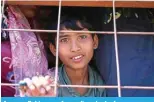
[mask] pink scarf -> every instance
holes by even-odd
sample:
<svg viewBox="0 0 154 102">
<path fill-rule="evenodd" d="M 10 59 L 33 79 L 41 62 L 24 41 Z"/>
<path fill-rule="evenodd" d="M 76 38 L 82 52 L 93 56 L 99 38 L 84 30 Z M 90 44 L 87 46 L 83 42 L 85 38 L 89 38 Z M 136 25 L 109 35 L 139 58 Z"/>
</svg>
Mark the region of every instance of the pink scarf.
<svg viewBox="0 0 154 102">
<path fill-rule="evenodd" d="M 11 43 L 12 59 L 11 65 L 13 66 L 13 69 L 15 77 L 15 83 L 17 83 L 21 80 L 27 77 L 31 78 L 32 76 L 36 76 L 37 74 L 41 75 L 45 75 L 49 74 L 47 60 L 45 55 L 44 48 L 42 40 L 38 37 L 38 40 L 36 36 L 33 32 L 14 31 L 9 31 L 10 43 Z M 9 6 L 8 10 L 9 22 L 9 29 L 30 29 L 30 26 L 26 18 L 17 6 Z M 17 95 L 17 92 L 16 93 Z"/>
</svg>

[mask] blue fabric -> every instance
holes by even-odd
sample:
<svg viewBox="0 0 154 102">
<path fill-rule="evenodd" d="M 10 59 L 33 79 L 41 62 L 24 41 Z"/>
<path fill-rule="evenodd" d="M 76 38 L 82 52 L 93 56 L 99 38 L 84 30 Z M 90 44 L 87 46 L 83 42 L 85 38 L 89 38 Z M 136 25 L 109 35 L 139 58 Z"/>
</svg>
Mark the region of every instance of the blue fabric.
<svg viewBox="0 0 154 102">
<path fill-rule="evenodd" d="M 149 36 L 129 35 L 120 35 L 118 37 L 119 55 L 120 71 L 121 85 L 130 86 L 128 85 L 141 86 L 154 86 L 154 36 Z M 106 82 L 106 84 L 111 85 L 117 85 L 116 65 L 115 55 L 114 42 L 114 37 L 111 35 L 106 35 L 100 38 L 100 45 L 98 49 L 96 54 L 97 56 L 97 64 L 100 71 Z M 122 96 L 154 96 L 154 90 L 132 90 L 124 89 L 126 90 L 122 90 Z M 107 95 L 110 96 L 117 96 L 117 90 L 113 89 L 109 89 L 108 91 L 107 89 Z"/>
<path fill-rule="evenodd" d="M 124 34 L 126 35 L 118 35 L 118 45 L 119 55 L 120 71 L 121 85 L 130 86 L 154 86 L 154 36 L 150 35 L 128 35 Z M 114 36 L 112 35 L 101 35 L 100 38 L 99 46 L 96 52 L 96 61 L 101 74 L 105 81 L 107 85 L 117 85 L 116 62 L 115 53 L 114 40 Z M 117 24 L 117 31 L 124 31 L 145 32 L 152 31 L 152 26 L 149 22 L 149 21 L 145 19 L 129 18 L 128 19 L 121 16 L 121 17 L 116 20 Z M 122 89 L 122 96 L 154 96 L 154 90 L 148 90 L 128 89 Z M 110 96 L 118 96 L 118 94 L 117 89 L 107 89 L 107 95 Z M 113 23 L 111 22 L 108 24 L 104 24 L 103 26 L 103 30 L 105 30 L 109 31 L 113 30 Z"/>
</svg>

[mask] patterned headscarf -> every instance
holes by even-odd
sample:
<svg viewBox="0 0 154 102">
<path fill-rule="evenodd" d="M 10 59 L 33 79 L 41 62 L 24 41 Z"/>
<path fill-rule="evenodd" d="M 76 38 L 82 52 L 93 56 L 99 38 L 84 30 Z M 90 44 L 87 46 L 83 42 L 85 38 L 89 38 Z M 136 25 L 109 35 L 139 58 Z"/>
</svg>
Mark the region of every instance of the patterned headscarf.
<svg viewBox="0 0 154 102">
<path fill-rule="evenodd" d="M 11 65 L 13 66 L 13 69 L 15 77 L 15 83 L 17 83 L 21 80 L 28 77 L 31 78 L 32 76 L 36 76 L 37 74 L 41 75 L 45 75 L 48 74 L 48 66 L 43 44 L 42 40 L 38 37 L 37 39 L 36 35 L 32 32 L 18 31 L 9 31 L 9 35 L 10 39 L 12 56 L 12 61 Z M 17 6 L 10 6 L 8 7 L 9 25 L 9 29 L 30 29 L 30 26 L 26 18 Z"/>
</svg>

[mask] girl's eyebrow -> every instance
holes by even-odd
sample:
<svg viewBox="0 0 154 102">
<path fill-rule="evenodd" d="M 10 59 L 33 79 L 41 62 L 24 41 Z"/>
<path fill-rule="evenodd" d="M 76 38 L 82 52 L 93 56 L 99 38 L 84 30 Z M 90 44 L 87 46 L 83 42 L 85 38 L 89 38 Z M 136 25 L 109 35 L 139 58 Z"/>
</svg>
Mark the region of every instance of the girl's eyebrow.
<svg viewBox="0 0 154 102">
<path fill-rule="evenodd" d="M 70 37 L 72 35 L 68 34 L 61 33 L 59 36 L 59 38 Z M 76 33 L 76 35 L 87 35 L 89 33 Z"/>
<path fill-rule="evenodd" d="M 61 34 L 60 33 L 59 38 L 68 37 L 71 35 L 63 34 Z"/>
</svg>

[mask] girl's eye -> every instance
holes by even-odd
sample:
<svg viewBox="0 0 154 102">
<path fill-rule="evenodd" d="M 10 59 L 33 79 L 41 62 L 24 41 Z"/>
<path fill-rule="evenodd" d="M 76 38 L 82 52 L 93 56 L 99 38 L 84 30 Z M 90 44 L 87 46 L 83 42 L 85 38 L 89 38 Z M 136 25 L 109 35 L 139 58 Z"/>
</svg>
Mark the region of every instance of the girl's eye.
<svg viewBox="0 0 154 102">
<path fill-rule="evenodd" d="M 60 40 L 60 42 L 65 43 L 69 42 L 68 41 L 68 38 L 64 38 Z"/>
<path fill-rule="evenodd" d="M 85 35 L 81 35 L 80 38 L 82 39 L 86 39 L 88 37 Z"/>
</svg>

